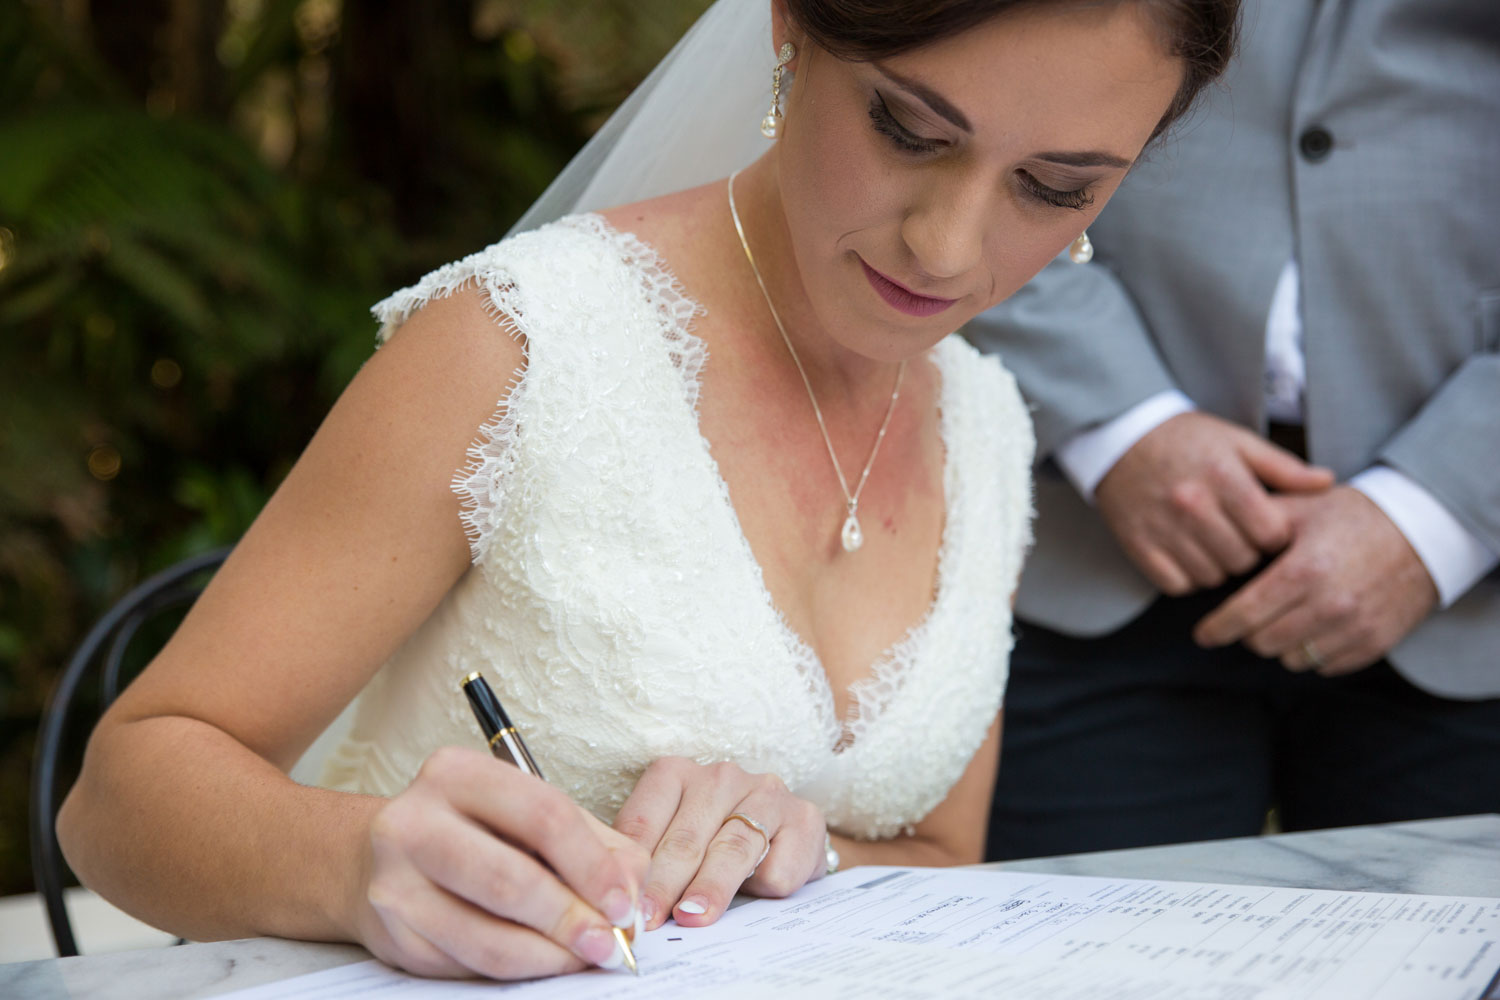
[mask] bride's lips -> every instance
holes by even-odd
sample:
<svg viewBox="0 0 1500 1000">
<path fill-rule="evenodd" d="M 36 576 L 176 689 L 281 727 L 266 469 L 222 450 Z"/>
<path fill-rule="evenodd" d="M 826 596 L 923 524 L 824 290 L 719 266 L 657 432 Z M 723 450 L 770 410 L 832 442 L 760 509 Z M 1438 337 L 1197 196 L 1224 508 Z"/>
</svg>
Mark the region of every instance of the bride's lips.
<svg viewBox="0 0 1500 1000">
<path fill-rule="evenodd" d="M 945 310 L 955 303 L 956 299 L 937 298 L 916 293 L 894 281 L 871 267 L 860 258 L 860 263 L 870 284 L 887 303 L 904 314 L 919 317 L 927 317 L 935 315 Z"/>
</svg>

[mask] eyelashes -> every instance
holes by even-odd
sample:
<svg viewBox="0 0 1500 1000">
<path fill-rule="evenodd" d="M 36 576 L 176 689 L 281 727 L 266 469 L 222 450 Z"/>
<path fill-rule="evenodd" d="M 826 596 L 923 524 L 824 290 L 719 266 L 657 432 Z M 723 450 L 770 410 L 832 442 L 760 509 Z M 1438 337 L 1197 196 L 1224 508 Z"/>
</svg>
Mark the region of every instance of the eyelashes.
<svg viewBox="0 0 1500 1000">
<path fill-rule="evenodd" d="M 923 138 L 907 129 L 891 112 L 882 95 L 877 90 L 867 111 L 875 131 L 886 137 L 898 150 L 910 154 L 929 154 L 937 152 L 949 145 L 946 141 Z M 1093 204 L 1095 196 L 1085 187 L 1069 191 L 1059 190 L 1046 185 L 1026 170 L 1018 170 L 1017 175 L 1023 189 L 1031 197 L 1045 204 L 1061 208 L 1081 210 Z"/>
<path fill-rule="evenodd" d="M 942 147 L 945 143 L 920 137 L 908 130 L 894 117 L 881 94 L 877 91 L 870 105 L 869 114 L 876 131 L 886 136 L 895 145 L 904 151 L 918 153 L 931 153 Z"/>
<path fill-rule="evenodd" d="M 1018 169 L 1017 173 L 1022 185 L 1030 194 L 1046 203 L 1057 207 L 1081 210 L 1093 204 L 1095 196 L 1085 187 L 1070 191 L 1062 191 L 1043 184 L 1027 171 Z"/>
</svg>

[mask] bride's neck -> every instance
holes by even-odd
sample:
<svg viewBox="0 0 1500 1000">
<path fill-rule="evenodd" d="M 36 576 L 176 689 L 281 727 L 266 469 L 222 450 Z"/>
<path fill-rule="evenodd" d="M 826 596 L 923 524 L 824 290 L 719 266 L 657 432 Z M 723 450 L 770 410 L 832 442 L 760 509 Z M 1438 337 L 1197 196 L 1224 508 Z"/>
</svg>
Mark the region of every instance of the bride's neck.
<svg viewBox="0 0 1500 1000">
<path fill-rule="evenodd" d="M 796 255 L 781 194 L 774 150 L 741 171 L 733 180 L 733 193 L 741 225 L 772 305 L 820 402 L 866 402 L 872 394 L 887 393 L 896 365 L 868 358 L 836 342 L 814 311 Z M 771 355 L 786 352 L 769 308 L 757 326 L 765 330 Z M 751 284 L 754 299 L 763 299 L 751 268 L 740 253 L 743 278 Z"/>
</svg>

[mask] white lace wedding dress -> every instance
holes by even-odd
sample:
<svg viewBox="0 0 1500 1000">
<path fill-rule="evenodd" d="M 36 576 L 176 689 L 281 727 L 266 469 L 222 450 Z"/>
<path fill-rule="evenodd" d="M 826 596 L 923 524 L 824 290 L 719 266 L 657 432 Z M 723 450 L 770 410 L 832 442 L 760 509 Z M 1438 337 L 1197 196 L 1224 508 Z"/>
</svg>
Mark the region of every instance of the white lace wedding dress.
<svg viewBox="0 0 1500 1000">
<path fill-rule="evenodd" d="M 889 837 L 910 828 L 942 800 L 984 738 L 1002 699 L 1011 640 L 1009 602 L 1030 532 L 1031 421 L 1007 371 L 953 335 L 937 345 L 946 509 L 936 597 L 927 615 L 852 688 L 852 719 L 840 720 L 821 664 L 774 607 L 696 418 L 699 373 L 712 361 L 689 327 L 699 310 L 649 248 L 596 215 L 578 215 L 505 241 L 435 272 L 376 306 L 382 339 L 425 302 L 477 282 L 494 310 L 526 337 L 525 375 L 507 391 L 498 419 L 483 427 L 455 484 L 472 544 L 473 567 L 358 697 L 351 733 L 329 758 L 323 785 L 386 795 L 403 790 L 430 751 L 447 744 L 482 747 L 481 736 L 458 685 L 469 671 L 484 670 L 549 779 L 606 821 L 612 818 L 649 762 L 671 754 L 777 773 L 793 791 L 820 805 L 834 830 L 861 838 Z"/>
</svg>

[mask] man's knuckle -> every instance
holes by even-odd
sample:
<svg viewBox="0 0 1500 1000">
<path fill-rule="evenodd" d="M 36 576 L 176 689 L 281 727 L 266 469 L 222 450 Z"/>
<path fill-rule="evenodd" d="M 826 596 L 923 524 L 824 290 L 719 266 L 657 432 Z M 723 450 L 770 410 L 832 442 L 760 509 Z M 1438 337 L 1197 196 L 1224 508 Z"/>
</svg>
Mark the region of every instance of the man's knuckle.
<svg viewBox="0 0 1500 1000">
<path fill-rule="evenodd" d="M 1291 561 L 1282 568 L 1281 573 L 1285 581 L 1295 587 L 1307 587 L 1316 583 L 1319 577 L 1318 561 L 1313 558 L 1304 558 Z"/>
<path fill-rule="evenodd" d="M 1267 517 L 1256 517 L 1249 529 L 1255 542 L 1263 549 L 1278 549 L 1284 546 L 1289 539 L 1289 528 L 1280 520 Z"/>
<path fill-rule="evenodd" d="M 1345 622 L 1352 620 L 1360 609 L 1361 603 L 1355 595 L 1346 591 L 1336 591 L 1329 595 L 1325 603 L 1326 616 L 1336 621 Z"/>
<path fill-rule="evenodd" d="M 1176 511 L 1183 514 L 1193 515 L 1199 513 L 1204 508 L 1206 497 L 1206 489 L 1195 480 L 1184 480 L 1173 484 L 1167 491 L 1168 504 Z"/>
<path fill-rule="evenodd" d="M 1304 559 L 1303 564 L 1311 579 L 1322 581 L 1331 575 L 1335 565 L 1335 561 L 1328 553 L 1320 551 L 1314 551 Z"/>
</svg>

